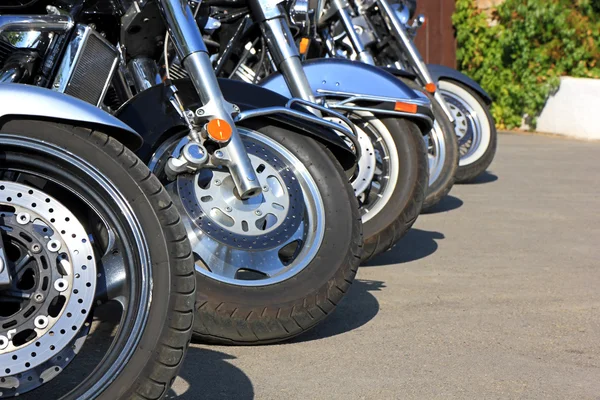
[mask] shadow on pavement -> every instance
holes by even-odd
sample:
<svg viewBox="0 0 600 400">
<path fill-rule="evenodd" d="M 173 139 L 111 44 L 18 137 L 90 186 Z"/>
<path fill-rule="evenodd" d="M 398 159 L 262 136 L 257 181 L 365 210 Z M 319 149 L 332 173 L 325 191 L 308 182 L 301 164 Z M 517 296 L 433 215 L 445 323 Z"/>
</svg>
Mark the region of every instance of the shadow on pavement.
<svg viewBox="0 0 600 400">
<path fill-rule="evenodd" d="M 249 377 L 240 369 L 228 362 L 236 357 L 225 353 L 204 348 L 189 347 L 183 366 L 180 371 L 175 387 L 171 388 L 165 399 L 189 400 L 206 399 L 226 399 L 247 400 L 254 399 L 254 389 Z"/>
<path fill-rule="evenodd" d="M 335 336 L 358 328 L 367 323 L 376 316 L 379 311 L 379 304 L 372 292 L 379 291 L 385 287 L 384 282 L 378 281 L 364 280 L 356 279 L 352 285 L 348 294 L 338 306 L 334 312 L 323 322 L 305 334 L 291 340 L 290 343 L 297 343 L 310 341 Z"/>
<path fill-rule="evenodd" d="M 421 213 L 423 214 L 433 214 L 450 211 L 460 208 L 464 203 L 460 198 L 455 197 L 451 195 L 447 195 L 441 199 L 439 203 L 436 204 L 432 207 Z"/>
<path fill-rule="evenodd" d="M 404 263 L 410 262 L 424 258 L 434 253 L 438 247 L 437 241 L 446 238 L 442 233 L 433 231 L 428 231 L 412 228 L 392 249 L 377 256 L 360 267 L 370 267 Z"/>
<path fill-rule="evenodd" d="M 470 181 L 462 183 L 459 184 L 464 185 L 484 184 L 489 183 L 499 180 L 498 176 L 490 172 L 486 171 L 474 179 Z"/>
</svg>

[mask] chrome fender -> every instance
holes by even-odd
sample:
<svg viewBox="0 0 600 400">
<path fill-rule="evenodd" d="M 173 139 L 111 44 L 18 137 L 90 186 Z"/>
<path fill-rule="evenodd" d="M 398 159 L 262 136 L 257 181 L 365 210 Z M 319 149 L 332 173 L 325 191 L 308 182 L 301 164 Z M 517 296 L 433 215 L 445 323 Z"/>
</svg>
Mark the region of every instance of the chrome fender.
<svg viewBox="0 0 600 400">
<path fill-rule="evenodd" d="M 429 132 L 433 124 L 433 116 L 430 102 L 426 96 L 420 93 L 416 93 L 390 73 L 375 66 L 349 60 L 328 58 L 310 60 L 303 63 L 305 72 L 314 94 L 317 98 L 322 96 L 351 99 L 353 104 L 363 103 L 361 109 L 370 111 L 376 114 L 390 114 L 414 120 L 419 126 L 423 132 Z M 287 97 L 291 97 L 285 78 L 279 73 L 275 73 L 260 82 L 259 85 Z M 417 113 L 408 113 L 395 110 L 394 105 L 396 101 L 417 105 Z M 339 109 L 346 109 L 347 100 L 343 100 Z M 370 103 L 367 107 L 365 102 Z"/>
<path fill-rule="evenodd" d="M 57 122 L 70 123 L 92 128 L 96 128 L 113 137 L 134 151 L 144 143 L 142 137 L 135 131 L 123 122 L 104 111 L 88 103 L 71 96 L 40 87 L 18 84 L 0 84 L 0 122 L 14 117 L 25 118 L 29 117 Z"/>
</svg>

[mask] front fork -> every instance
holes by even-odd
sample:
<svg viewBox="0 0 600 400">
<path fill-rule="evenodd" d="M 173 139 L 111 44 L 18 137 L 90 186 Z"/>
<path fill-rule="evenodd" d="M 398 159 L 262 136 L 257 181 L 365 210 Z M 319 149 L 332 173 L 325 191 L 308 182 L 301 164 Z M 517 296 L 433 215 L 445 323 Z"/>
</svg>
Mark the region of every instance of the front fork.
<svg viewBox="0 0 600 400">
<path fill-rule="evenodd" d="M 405 27 L 396 14 L 395 10 L 391 6 L 387 0 L 376 0 L 384 18 L 388 20 L 393 34 L 398 42 L 417 76 L 421 80 L 423 85 L 431 83 L 435 84 L 431 75 L 418 50 L 409 36 Z M 454 123 L 454 117 L 439 90 L 435 90 L 434 96 L 451 122 Z"/>
<path fill-rule="evenodd" d="M 304 71 L 300 55 L 287 21 L 285 12 L 281 6 L 265 0 L 251 0 L 250 5 L 256 20 L 259 21 L 261 30 L 269 51 L 277 68 L 283 75 L 292 96 L 314 103 L 316 102 L 311 86 Z"/>
<path fill-rule="evenodd" d="M 376 66 L 375 61 L 371 53 L 367 49 L 359 35 L 356 31 L 352 20 L 351 7 L 347 0 L 333 0 L 332 5 L 336 10 L 344 27 L 344 29 L 350 40 L 353 48 L 360 61 L 367 64 Z"/>
<path fill-rule="evenodd" d="M 231 128 L 231 137 L 225 146 L 214 152 L 212 163 L 228 167 L 240 198 L 249 198 L 261 192 L 261 186 L 236 127 L 232 114 L 236 112 L 236 107 L 226 101 L 220 89 L 208 52 L 197 24 L 187 1 L 177 0 L 160 0 L 158 3 L 178 54 L 199 96 L 203 106 L 195 112 L 195 116 L 190 116 L 209 120 L 218 119 L 225 121 Z"/>
</svg>

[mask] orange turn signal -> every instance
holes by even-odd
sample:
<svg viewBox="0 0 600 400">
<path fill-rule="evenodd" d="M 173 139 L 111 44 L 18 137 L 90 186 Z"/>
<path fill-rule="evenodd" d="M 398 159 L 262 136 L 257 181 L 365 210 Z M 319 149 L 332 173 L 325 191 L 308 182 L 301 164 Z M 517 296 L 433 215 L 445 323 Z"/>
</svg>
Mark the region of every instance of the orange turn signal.
<svg viewBox="0 0 600 400">
<path fill-rule="evenodd" d="M 398 111 L 410 113 L 416 113 L 417 111 L 417 105 L 415 104 L 406 103 L 398 101 L 396 101 L 394 108 L 395 111 Z"/>
<path fill-rule="evenodd" d="M 232 128 L 229 123 L 224 120 L 220 119 L 213 119 L 207 123 L 206 128 L 208 134 L 211 139 L 217 142 L 226 142 L 231 139 L 232 132 Z"/>
<path fill-rule="evenodd" d="M 427 83 L 425 86 L 426 91 L 430 93 L 430 94 L 434 94 L 436 92 L 437 88 L 436 84 L 434 83 Z"/>
<path fill-rule="evenodd" d="M 305 55 L 307 52 L 309 47 L 310 41 L 310 39 L 308 38 L 303 38 L 300 40 L 299 47 L 299 52 L 301 55 Z"/>
</svg>

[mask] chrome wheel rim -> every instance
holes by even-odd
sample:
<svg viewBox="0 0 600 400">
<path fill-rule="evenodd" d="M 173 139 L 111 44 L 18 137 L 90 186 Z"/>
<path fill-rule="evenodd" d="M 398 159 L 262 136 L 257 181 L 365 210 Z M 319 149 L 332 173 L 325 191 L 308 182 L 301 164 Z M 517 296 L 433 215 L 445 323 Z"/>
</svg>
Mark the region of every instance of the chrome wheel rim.
<svg viewBox="0 0 600 400">
<path fill-rule="evenodd" d="M 324 232 L 324 204 L 316 183 L 305 166 L 288 150 L 276 141 L 257 132 L 243 128 L 238 128 L 263 189 L 261 195 L 242 201 L 234 192 L 234 185 L 227 170 L 208 167 L 193 175 L 181 175 L 168 188 L 183 217 L 196 260 L 196 271 L 212 279 L 237 286 L 263 286 L 277 284 L 298 274 L 311 263 L 322 243 Z"/>
<path fill-rule="evenodd" d="M 428 150 L 429 174 L 429 186 L 431 186 L 439 179 L 445 163 L 446 155 L 446 145 L 443 132 L 439 123 L 435 120 L 433 129 L 428 134 L 423 137 Z"/>
<path fill-rule="evenodd" d="M 455 132 L 458 138 L 459 150 L 461 161 L 465 162 L 473 157 L 480 147 L 482 140 L 482 127 L 481 122 L 477 113 L 471 104 L 458 95 L 448 90 L 440 89 L 443 96 L 455 120 Z"/>
<path fill-rule="evenodd" d="M 395 188 L 399 173 L 399 159 L 397 147 L 387 127 L 371 113 L 365 112 L 355 112 L 350 118 L 355 125 L 362 152 L 356 171 L 351 179 L 352 186 L 359 202 L 362 222 L 366 223 L 380 212 L 388 203 Z M 327 119 L 344 125 L 345 123 L 339 119 L 328 117 Z M 352 143 L 347 139 L 348 145 L 354 150 Z"/>
<path fill-rule="evenodd" d="M 56 259 L 61 278 L 48 281 L 48 287 L 62 293 L 69 293 L 63 306 L 56 311 L 56 316 L 30 314 L 38 336 L 30 336 L 20 346 L 6 347 L 0 353 L 3 366 L 0 370 L 0 398 L 18 396 L 39 386 L 52 392 L 54 396 L 94 397 L 110 385 L 126 365 L 138 344 L 147 318 L 146 310 L 150 301 L 149 251 L 137 219 L 124 196 L 98 169 L 79 157 L 49 142 L 12 135 L 0 134 L 0 140 L 5 158 L 1 171 L 0 200 L 3 211 L 0 216 L 4 223 L 12 218 L 16 219 L 18 227 L 26 228 L 33 222 L 33 243 L 45 244 L 46 248 Z M 94 332 L 99 337 L 107 337 L 105 352 L 97 355 L 98 361 L 79 370 L 80 358 L 75 357 L 85 346 L 86 336 L 95 329 L 91 317 L 105 301 L 119 305 L 118 318 L 110 334 Z M 100 300 L 97 296 L 97 285 L 119 277 L 124 285 Z M 97 233 L 88 219 L 93 215 L 96 227 L 104 230 L 110 245 L 102 251 Z M 61 374 L 65 367 L 71 363 L 79 365 L 70 368 L 71 374 Z M 77 206 L 66 206 L 65 199 L 73 200 Z M 3 357 L 7 357 L 17 368 L 11 368 Z M 32 252 L 42 254 L 43 250 L 31 247 Z M 54 272 L 53 262 L 47 262 L 48 269 Z M 14 212 L 6 212 L 6 206 L 14 207 Z"/>
</svg>

